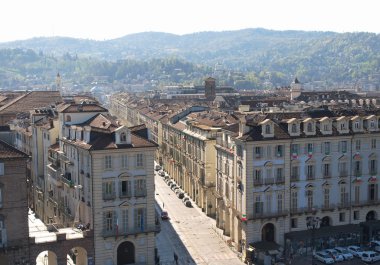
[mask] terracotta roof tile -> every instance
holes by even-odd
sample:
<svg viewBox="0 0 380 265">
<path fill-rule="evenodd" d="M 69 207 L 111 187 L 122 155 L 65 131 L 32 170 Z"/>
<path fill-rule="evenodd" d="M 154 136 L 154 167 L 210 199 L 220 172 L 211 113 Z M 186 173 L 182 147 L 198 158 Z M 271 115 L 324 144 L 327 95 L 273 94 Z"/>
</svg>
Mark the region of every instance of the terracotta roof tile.
<svg viewBox="0 0 380 265">
<path fill-rule="evenodd" d="M 28 158 L 28 155 L 18 150 L 6 143 L 1 140 L 0 141 L 0 159 L 5 159 L 24 158 Z"/>
</svg>

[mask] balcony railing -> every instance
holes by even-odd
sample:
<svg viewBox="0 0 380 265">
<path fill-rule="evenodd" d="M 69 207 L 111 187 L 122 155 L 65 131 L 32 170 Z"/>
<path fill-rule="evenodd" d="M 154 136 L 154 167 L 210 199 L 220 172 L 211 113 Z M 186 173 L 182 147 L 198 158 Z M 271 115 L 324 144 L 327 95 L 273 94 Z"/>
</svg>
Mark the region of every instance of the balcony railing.
<svg viewBox="0 0 380 265">
<path fill-rule="evenodd" d="M 266 178 L 264 179 L 265 185 L 271 185 L 275 183 L 275 179 L 273 178 Z"/>
<path fill-rule="evenodd" d="M 277 176 L 276 179 L 276 184 L 284 184 L 285 183 L 285 179 L 282 175 L 281 177 Z"/>
<path fill-rule="evenodd" d="M 308 214 L 309 213 L 313 213 L 317 212 L 318 208 L 319 207 L 315 206 L 313 207 L 305 207 L 291 208 L 290 211 L 291 214 L 300 214 L 304 213 Z"/>
<path fill-rule="evenodd" d="M 145 197 L 147 193 L 146 190 L 147 189 L 143 189 L 141 190 L 135 190 L 135 197 Z"/>
<path fill-rule="evenodd" d="M 114 200 L 116 197 L 116 192 L 113 192 L 109 193 L 103 193 L 102 197 L 104 201 L 105 200 Z"/>
<path fill-rule="evenodd" d="M 61 180 L 71 188 L 75 187 L 74 186 L 74 181 L 71 180 L 71 173 L 67 173 L 65 174 L 61 174 Z"/>
<path fill-rule="evenodd" d="M 380 204 L 380 199 L 368 199 L 366 200 L 352 201 L 352 206 L 355 207 L 360 207 L 367 206 L 376 205 Z"/>
<path fill-rule="evenodd" d="M 112 230 L 107 230 L 103 229 L 102 234 L 103 237 L 113 237 L 117 236 L 134 235 L 141 233 L 158 232 L 160 232 L 161 228 L 161 226 L 159 225 L 147 225 L 149 226 L 137 227 L 131 229 L 127 229 L 127 231 L 124 231 L 120 225 L 118 230 L 117 232 L 116 228 Z"/>
<path fill-rule="evenodd" d="M 263 185 L 263 179 L 261 178 L 259 179 L 254 179 L 253 184 L 254 186 L 258 186 Z"/>
<path fill-rule="evenodd" d="M 315 180 L 315 175 L 307 175 L 306 178 L 308 180 Z"/>
<path fill-rule="evenodd" d="M 343 178 L 348 176 L 348 172 L 346 171 L 340 171 L 339 173 L 339 177 Z"/>
<path fill-rule="evenodd" d="M 336 207 L 336 205 L 331 203 L 327 204 L 322 205 L 321 210 L 324 211 L 331 211 L 335 209 Z"/>
<path fill-rule="evenodd" d="M 254 213 L 252 219 L 261 219 L 266 218 L 279 217 L 288 215 L 289 211 L 287 210 L 277 210 L 275 211 L 266 211 L 258 212 Z"/>
<path fill-rule="evenodd" d="M 291 175 L 290 180 L 291 181 L 293 182 L 298 181 L 300 180 L 300 176 L 298 175 Z"/>
</svg>

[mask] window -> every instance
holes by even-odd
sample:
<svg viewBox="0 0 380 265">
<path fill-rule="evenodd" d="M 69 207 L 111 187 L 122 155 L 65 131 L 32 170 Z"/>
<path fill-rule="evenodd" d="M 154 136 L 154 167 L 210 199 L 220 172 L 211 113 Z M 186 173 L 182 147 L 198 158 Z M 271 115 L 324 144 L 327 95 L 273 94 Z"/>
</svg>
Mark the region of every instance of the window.
<svg viewBox="0 0 380 265">
<path fill-rule="evenodd" d="M 283 209 L 283 195 L 284 194 L 281 193 L 277 194 L 277 207 L 278 213 L 282 213 Z"/>
<path fill-rule="evenodd" d="M 144 155 L 142 154 L 137 154 L 136 159 L 136 167 L 143 167 L 144 163 Z"/>
<path fill-rule="evenodd" d="M 122 155 L 121 160 L 122 164 L 121 162 L 122 168 L 128 168 L 128 156 L 126 155 Z"/>
<path fill-rule="evenodd" d="M 268 123 L 266 126 L 265 124 L 265 133 L 267 134 L 271 134 L 271 127 Z"/>
<path fill-rule="evenodd" d="M 276 156 L 278 157 L 282 157 L 283 155 L 283 145 L 277 145 L 276 148 Z"/>
<path fill-rule="evenodd" d="M 355 220 L 359 220 L 360 218 L 360 212 L 358 211 L 354 211 L 353 215 L 353 219 Z"/>
<path fill-rule="evenodd" d="M 292 218 L 291 221 L 291 228 L 297 228 L 298 226 L 298 219 L 296 218 Z"/>
<path fill-rule="evenodd" d="M 325 131 L 329 131 L 329 126 L 330 128 L 329 124 L 325 123 L 323 126 L 323 130 Z"/>
<path fill-rule="evenodd" d="M 297 144 L 291 144 L 290 148 L 291 146 L 291 154 L 294 155 L 298 155 L 299 151 L 299 145 Z"/>
<path fill-rule="evenodd" d="M 128 197 L 132 196 L 131 189 L 131 181 L 124 180 L 126 181 L 121 181 L 120 184 L 120 197 Z"/>
<path fill-rule="evenodd" d="M 125 131 L 124 133 L 123 131 L 120 135 L 120 141 L 122 142 L 126 142 L 127 139 Z"/>
<path fill-rule="evenodd" d="M 296 124 L 292 124 L 291 128 L 291 132 L 293 133 L 297 133 L 297 125 Z"/>
<path fill-rule="evenodd" d="M 105 158 L 105 169 L 107 170 L 112 169 L 112 157 L 110 155 L 106 155 Z"/>
<path fill-rule="evenodd" d="M 341 122 L 343 123 L 340 123 L 340 130 L 345 130 L 346 129 L 346 125 L 345 122 Z"/>
<path fill-rule="evenodd" d="M 0 163 L 0 175 L 4 175 L 5 174 L 4 169 L 4 163 Z"/>
<path fill-rule="evenodd" d="M 114 211 L 108 211 L 104 213 L 103 220 L 103 229 L 105 234 L 112 234 L 113 230 L 114 231 L 116 223 L 116 215 Z"/>
<path fill-rule="evenodd" d="M 272 201 L 272 195 L 270 194 L 266 194 L 266 211 L 267 213 L 271 213 Z"/>
<path fill-rule="evenodd" d="M 70 115 L 66 115 L 66 122 L 71 122 L 71 116 Z"/>
<path fill-rule="evenodd" d="M 345 222 L 345 213 L 344 212 L 340 212 L 339 215 L 339 221 L 341 222 Z"/>
<path fill-rule="evenodd" d="M 127 233 L 128 229 L 128 209 L 123 209 L 122 212 L 122 231 L 125 233 Z"/>
<path fill-rule="evenodd" d="M 144 208 L 137 208 L 139 209 L 134 209 L 135 211 L 135 216 L 134 214 L 135 220 L 134 219 L 135 228 L 141 231 L 144 231 L 146 228 L 146 221 L 147 223 L 146 216 L 146 209 Z"/>
<path fill-rule="evenodd" d="M 255 147 L 254 150 L 254 157 L 257 158 L 261 158 L 263 155 L 262 147 Z"/>
<path fill-rule="evenodd" d="M 360 150 L 361 148 L 361 141 L 360 140 L 356 140 L 355 145 L 356 150 Z"/>
<path fill-rule="evenodd" d="M 266 178 L 269 179 L 273 177 L 272 170 L 272 168 L 267 168 L 266 171 Z"/>
<path fill-rule="evenodd" d="M 306 150 L 307 154 L 312 154 L 313 152 L 313 143 L 308 143 L 306 147 Z"/>
<path fill-rule="evenodd" d="M 291 169 L 291 180 L 296 181 L 299 179 L 299 167 L 297 166 L 292 166 Z"/>
<path fill-rule="evenodd" d="M 374 120 L 370 120 L 370 127 L 371 129 L 375 128 L 375 121 Z"/>
<path fill-rule="evenodd" d="M 306 191 L 307 201 L 307 205 L 308 209 L 312 209 L 313 207 L 313 192 L 312 190 L 308 190 Z"/>
<path fill-rule="evenodd" d="M 313 128 L 312 123 L 308 123 L 307 126 L 307 132 L 313 132 Z"/>
<path fill-rule="evenodd" d="M 347 141 L 341 141 L 339 146 L 340 148 L 340 152 L 345 153 L 347 153 Z"/>
<path fill-rule="evenodd" d="M 345 186 L 341 186 L 340 189 L 340 200 L 341 206 L 345 207 L 348 206 L 348 191 L 347 193 L 346 188 Z"/>
<path fill-rule="evenodd" d="M 2 183 L 0 183 L 0 208 L 2 208 L 3 202 L 3 195 L 4 191 L 3 193 L 4 188 Z"/>
<path fill-rule="evenodd" d="M 339 174 L 340 177 L 346 177 L 347 175 L 347 163 L 345 162 L 339 162 L 338 166 Z"/>
<path fill-rule="evenodd" d="M 272 158 L 271 155 L 272 146 L 268 145 L 267 148 L 266 155 L 268 159 L 271 159 Z"/>
<path fill-rule="evenodd" d="M 371 147 L 372 149 L 376 149 L 376 139 L 372 139 L 371 142 Z"/>
<path fill-rule="evenodd" d="M 329 155 L 330 153 L 330 144 L 331 146 L 330 142 L 324 142 L 324 146 L 323 144 L 324 148 L 324 151 L 325 155 Z"/>
<path fill-rule="evenodd" d="M 281 183 L 284 182 L 283 173 L 283 168 L 277 168 L 276 171 L 276 181 L 277 183 Z"/>
<path fill-rule="evenodd" d="M 369 184 L 368 187 L 368 197 L 369 201 L 377 201 L 378 197 L 378 184 Z"/>
<path fill-rule="evenodd" d="M 237 155 L 237 156 L 242 157 L 243 155 L 242 146 L 240 145 L 236 145 Z"/>
<path fill-rule="evenodd" d="M 108 200 L 115 199 L 116 196 L 115 191 L 115 182 L 111 181 L 107 181 L 109 182 L 104 182 L 102 188 L 103 186 L 103 198 L 104 200 Z"/>
<path fill-rule="evenodd" d="M 354 164 L 354 174 L 356 177 L 360 177 L 361 175 L 361 161 L 355 161 Z"/>
<path fill-rule="evenodd" d="M 263 202 L 261 200 L 261 196 L 256 196 L 255 199 L 255 205 L 254 212 L 257 214 L 259 214 L 263 212 Z"/>
<path fill-rule="evenodd" d="M 323 176 L 326 178 L 332 177 L 330 175 L 330 164 L 326 164 L 328 163 L 324 164 L 323 165 Z"/>
<path fill-rule="evenodd" d="M 146 196 L 146 180 L 144 179 L 139 179 L 135 180 L 135 196 L 137 197 L 142 196 Z"/>
<path fill-rule="evenodd" d="M 360 128 L 360 124 L 359 121 L 355 121 L 354 126 L 355 129 L 359 129 Z"/>
<path fill-rule="evenodd" d="M 291 196 L 291 208 L 293 211 L 297 210 L 298 206 L 298 195 L 297 191 L 292 191 Z"/>
<path fill-rule="evenodd" d="M 307 179 L 310 180 L 314 179 L 314 165 L 307 165 Z"/>
<path fill-rule="evenodd" d="M 377 160 L 375 159 L 371 159 L 370 162 L 370 174 L 372 175 L 376 175 L 377 173 Z"/>
<path fill-rule="evenodd" d="M 6 244 L 6 232 L 4 218 L 1 214 L 0 216 L 0 247 Z"/>
<path fill-rule="evenodd" d="M 324 189 L 324 208 L 329 208 L 329 196 L 330 190 L 328 189 Z"/>
<path fill-rule="evenodd" d="M 262 171 L 259 169 L 255 169 L 254 176 L 254 183 L 259 184 L 261 184 L 262 180 Z"/>
<path fill-rule="evenodd" d="M 359 204 L 360 202 L 360 186 L 355 186 L 354 193 L 354 200 L 355 204 Z"/>
</svg>

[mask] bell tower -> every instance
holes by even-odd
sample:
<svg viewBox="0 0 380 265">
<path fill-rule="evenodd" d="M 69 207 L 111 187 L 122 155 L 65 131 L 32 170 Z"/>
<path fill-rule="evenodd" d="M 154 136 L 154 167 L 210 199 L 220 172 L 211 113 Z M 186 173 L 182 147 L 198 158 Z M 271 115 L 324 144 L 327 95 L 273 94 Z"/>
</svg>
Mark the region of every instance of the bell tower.
<svg viewBox="0 0 380 265">
<path fill-rule="evenodd" d="M 296 77 L 294 81 L 292 82 L 290 86 L 291 86 L 290 92 L 291 96 L 291 100 L 293 100 L 297 98 L 301 95 L 302 89 L 302 85 L 299 81 L 297 77 Z"/>
</svg>

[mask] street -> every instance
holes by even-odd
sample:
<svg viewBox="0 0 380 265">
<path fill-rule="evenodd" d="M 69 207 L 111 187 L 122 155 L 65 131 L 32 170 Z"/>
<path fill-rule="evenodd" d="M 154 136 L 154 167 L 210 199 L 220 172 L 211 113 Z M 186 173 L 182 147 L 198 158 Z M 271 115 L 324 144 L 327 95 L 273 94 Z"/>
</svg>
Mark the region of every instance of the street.
<svg viewBox="0 0 380 265">
<path fill-rule="evenodd" d="M 178 264 L 182 265 L 193 264 L 224 265 L 244 264 L 222 239 L 223 237 L 218 234 L 215 228 L 215 220 L 208 218 L 193 202 L 193 207 L 189 208 L 184 205 L 181 200 L 177 198 L 175 194 L 167 185 L 159 175 L 155 174 L 156 196 L 156 210 L 160 213 L 163 207 L 169 214 L 169 220 L 161 220 L 161 232 L 157 235 L 156 242 L 161 265 L 170 264 L 175 264 L 174 259 L 174 252 L 178 257 Z"/>
</svg>

